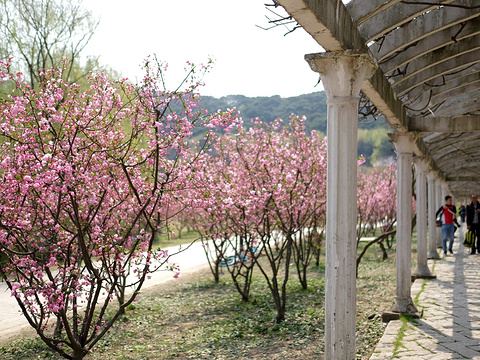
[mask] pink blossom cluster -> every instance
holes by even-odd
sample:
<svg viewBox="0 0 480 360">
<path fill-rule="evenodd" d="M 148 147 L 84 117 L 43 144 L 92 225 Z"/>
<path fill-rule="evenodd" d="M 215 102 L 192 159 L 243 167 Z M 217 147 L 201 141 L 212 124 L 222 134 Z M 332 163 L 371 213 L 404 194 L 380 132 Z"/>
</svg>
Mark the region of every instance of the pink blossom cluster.
<svg viewBox="0 0 480 360">
<path fill-rule="evenodd" d="M 204 156 L 197 164 L 196 172 L 201 176 L 202 187 L 192 189 L 188 197 L 197 199 L 197 224 L 204 236 L 204 248 L 209 258 L 214 277 L 218 280 L 219 266 L 225 264 L 244 300 L 248 300 L 249 280 L 253 264 L 258 256 L 266 254 L 274 273 L 294 256 L 301 266 L 306 266 L 311 255 L 298 251 L 293 255 L 294 241 L 304 237 L 306 232 L 323 227 L 325 222 L 325 203 L 326 141 L 320 139 L 316 133 L 306 134 L 305 119 L 293 115 L 286 125 L 280 118 L 268 125 L 256 117 L 248 129 L 237 127 L 226 129 L 224 135 L 216 137 L 212 153 Z M 278 293 L 279 289 L 272 286 L 272 291 Z M 283 304 L 277 303 L 277 308 L 281 310 Z M 278 279 L 267 279 L 275 283 Z M 229 265 L 233 258 L 234 265 Z"/>
<path fill-rule="evenodd" d="M 201 174 L 204 186 L 194 191 L 194 197 L 202 200 L 200 220 L 203 224 L 204 230 L 213 238 L 221 237 L 228 238 L 236 234 L 253 237 L 259 240 L 265 232 L 265 226 L 269 223 L 270 231 L 291 228 L 297 231 L 305 226 L 307 219 L 320 214 L 324 217 L 325 192 L 326 148 L 324 140 L 320 140 L 314 132 L 310 137 L 305 132 L 304 119 L 293 116 L 289 124 L 284 125 L 280 118 L 270 124 L 266 124 L 257 119 L 252 119 L 252 125 L 248 130 L 236 128 L 217 138 L 214 147 L 214 154 L 206 156 L 198 165 L 197 172 Z"/>
<path fill-rule="evenodd" d="M 391 164 L 382 169 L 374 168 L 370 171 L 359 171 L 358 177 L 357 198 L 357 202 L 358 236 L 364 236 L 365 229 L 375 229 L 380 226 L 387 227 L 395 222 L 396 216 L 396 206 L 397 202 L 396 197 L 397 189 L 396 164 Z"/>
</svg>

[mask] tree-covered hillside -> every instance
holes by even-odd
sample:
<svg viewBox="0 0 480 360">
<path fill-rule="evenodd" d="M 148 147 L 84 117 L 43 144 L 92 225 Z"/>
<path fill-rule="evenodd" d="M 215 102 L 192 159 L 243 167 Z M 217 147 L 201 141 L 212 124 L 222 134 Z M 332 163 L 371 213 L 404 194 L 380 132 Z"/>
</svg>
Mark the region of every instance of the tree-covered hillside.
<svg viewBox="0 0 480 360">
<path fill-rule="evenodd" d="M 327 110 L 325 93 L 323 91 L 294 97 L 284 98 L 277 95 L 269 97 L 248 97 L 241 95 L 229 95 L 218 99 L 207 96 L 203 96 L 200 104 L 206 107 L 209 111 L 215 111 L 219 109 L 231 108 L 235 107 L 239 110 L 244 122 L 248 125 L 250 118 L 259 117 L 266 122 L 270 122 L 277 118 L 288 120 L 292 113 L 300 116 L 305 115 L 307 118 L 307 129 L 320 131 L 325 134 L 326 130 Z"/>
<path fill-rule="evenodd" d="M 240 113 L 246 126 L 250 124 L 250 119 L 257 117 L 261 118 L 264 122 L 270 122 L 279 117 L 286 120 L 293 114 L 307 117 L 306 126 L 308 131 L 315 130 L 320 132 L 326 134 L 327 113 L 326 96 L 324 91 L 311 93 L 294 97 L 283 98 L 277 95 L 269 97 L 249 97 L 242 95 L 230 95 L 219 98 L 215 98 L 210 96 L 202 96 L 200 105 L 205 108 L 211 113 L 220 109 L 224 110 L 235 107 Z M 390 129 L 384 118 L 377 119 L 379 120 L 367 119 L 359 121 L 359 134 L 358 155 L 365 155 L 367 165 L 372 165 L 383 162 L 393 157 L 392 146 L 387 135 Z"/>
</svg>

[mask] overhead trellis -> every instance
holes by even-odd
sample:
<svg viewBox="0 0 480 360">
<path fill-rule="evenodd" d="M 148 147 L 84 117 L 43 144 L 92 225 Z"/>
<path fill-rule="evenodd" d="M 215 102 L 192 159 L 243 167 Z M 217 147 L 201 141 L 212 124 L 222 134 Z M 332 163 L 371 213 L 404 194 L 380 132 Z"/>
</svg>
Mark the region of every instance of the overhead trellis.
<svg viewBox="0 0 480 360">
<path fill-rule="evenodd" d="M 370 54 L 378 66 L 374 76 L 363 84 L 359 108 L 360 118 L 383 114 L 392 127 L 392 132 L 417 134 L 415 142 L 415 154 L 430 159 L 431 167 L 446 179 L 453 194 L 458 197 L 465 197 L 472 193 L 480 193 L 480 183 L 477 174 L 480 156 L 480 44 L 480 5 L 478 0 L 442 0 L 432 1 L 394 0 L 351 0 L 345 4 L 337 0 L 277 0 L 272 4 L 281 5 L 298 25 L 303 27 L 326 51 L 354 50 Z"/>
</svg>

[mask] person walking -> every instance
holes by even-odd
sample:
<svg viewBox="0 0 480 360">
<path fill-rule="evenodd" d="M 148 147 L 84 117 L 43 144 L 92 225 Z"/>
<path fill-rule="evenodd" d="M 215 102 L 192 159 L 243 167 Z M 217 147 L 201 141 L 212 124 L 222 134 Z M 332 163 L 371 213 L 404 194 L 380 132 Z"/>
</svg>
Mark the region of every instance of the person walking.
<svg viewBox="0 0 480 360">
<path fill-rule="evenodd" d="M 466 207 L 466 211 L 467 229 L 468 229 L 475 233 L 473 245 L 471 249 L 471 254 L 475 254 L 476 250 L 480 254 L 480 243 L 479 239 L 480 231 L 480 204 L 478 201 L 477 195 L 471 195 L 471 203 Z"/>
<path fill-rule="evenodd" d="M 461 223 L 465 223 L 466 211 L 466 210 L 465 206 L 461 203 L 459 209 L 459 214 L 461 218 Z"/>
<path fill-rule="evenodd" d="M 449 240 L 448 247 L 448 251 L 453 254 L 454 233 L 456 229 L 455 224 L 459 227 L 456 217 L 456 207 L 452 203 L 452 197 L 448 194 L 445 198 L 445 204 L 437 210 L 436 214 L 436 218 L 441 217 L 442 223 L 442 243 L 444 254 L 447 255 L 447 240 Z"/>
</svg>

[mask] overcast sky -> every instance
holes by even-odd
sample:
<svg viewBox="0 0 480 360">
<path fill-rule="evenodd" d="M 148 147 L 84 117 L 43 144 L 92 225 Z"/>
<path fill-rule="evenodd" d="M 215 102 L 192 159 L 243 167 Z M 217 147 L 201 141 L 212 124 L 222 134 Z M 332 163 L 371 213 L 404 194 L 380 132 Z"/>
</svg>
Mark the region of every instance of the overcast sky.
<svg viewBox="0 0 480 360">
<path fill-rule="evenodd" d="M 84 0 L 83 5 L 92 11 L 95 16 L 100 18 L 100 24 L 84 54 L 100 55 L 100 63 L 109 65 L 134 81 L 141 78 L 140 66 L 146 56 L 156 54 L 160 60 L 168 62 L 167 82 L 173 88 L 179 82 L 186 60 L 197 63 L 206 62 L 209 57 L 215 60 L 214 68 L 204 79 L 206 85 L 200 93 L 217 97 L 234 94 L 250 96 L 266 96 L 279 95 L 283 97 L 295 96 L 323 90 L 322 84 L 315 86 L 318 80 L 318 74 L 312 71 L 304 59 L 304 54 L 322 51 L 321 47 L 301 28 L 285 36 L 288 30 L 282 26 L 265 31 L 255 25 L 269 27 L 267 16 L 273 19 L 275 15 L 265 8 L 265 3 L 272 3 L 271 0 L 107 0 Z M 284 15 L 283 9 L 268 8 Z"/>
</svg>

